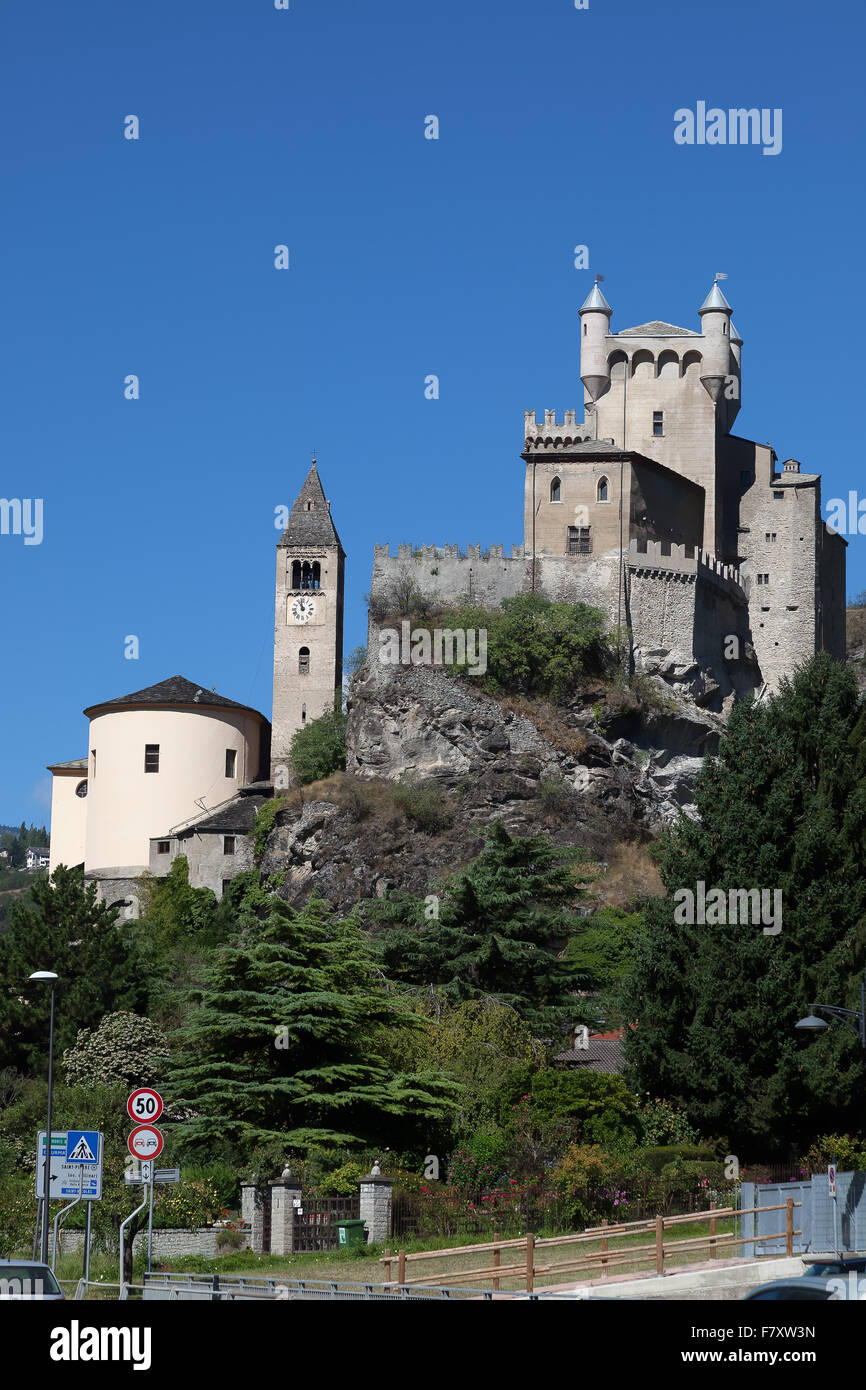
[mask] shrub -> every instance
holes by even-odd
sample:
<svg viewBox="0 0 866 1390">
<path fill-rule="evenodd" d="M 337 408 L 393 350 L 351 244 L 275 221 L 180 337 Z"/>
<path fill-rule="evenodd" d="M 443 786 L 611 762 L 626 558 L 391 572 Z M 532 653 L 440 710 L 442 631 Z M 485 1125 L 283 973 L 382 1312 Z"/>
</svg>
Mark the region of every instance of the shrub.
<svg viewBox="0 0 866 1390">
<path fill-rule="evenodd" d="M 539 784 L 539 799 L 544 810 L 549 813 L 561 813 L 566 811 L 572 806 L 574 799 L 574 791 L 570 784 L 561 776 L 550 776 L 542 779 Z"/>
<path fill-rule="evenodd" d="M 699 1134 L 689 1122 L 684 1111 L 669 1101 L 657 1098 L 646 1102 L 641 1108 L 642 1141 L 647 1146 L 657 1146 L 666 1144 L 689 1144 L 699 1140 Z"/>
<path fill-rule="evenodd" d="M 346 716 L 336 708 L 326 712 L 309 723 L 293 735 L 290 748 L 290 759 L 295 775 L 302 785 L 323 779 L 346 767 Z"/>
<path fill-rule="evenodd" d="M 825 1171 L 829 1164 L 834 1163 L 839 1171 L 866 1171 L 866 1141 L 847 1134 L 825 1134 L 816 1137 L 801 1161 L 803 1166 L 811 1173 Z"/>
<path fill-rule="evenodd" d="M 672 1145 L 646 1147 L 640 1150 L 639 1156 L 645 1168 L 651 1172 L 659 1174 L 671 1169 L 671 1165 L 697 1161 L 705 1166 L 715 1162 L 715 1147 L 711 1144 L 676 1144 Z"/>
<path fill-rule="evenodd" d="M 415 781 L 401 779 L 394 789 L 394 802 L 406 817 L 420 828 L 430 833 L 434 833 L 446 829 L 454 822 L 454 812 L 438 786 L 433 780 Z"/>
<path fill-rule="evenodd" d="M 257 862 L 261 860 L 264 855 L 275 818 L 280 811 L 286 807 L 288 803 L 286 798 L 274 798 L 263 803 L 256 814 L 253 826 L 254 855 Z"/>
</svg>

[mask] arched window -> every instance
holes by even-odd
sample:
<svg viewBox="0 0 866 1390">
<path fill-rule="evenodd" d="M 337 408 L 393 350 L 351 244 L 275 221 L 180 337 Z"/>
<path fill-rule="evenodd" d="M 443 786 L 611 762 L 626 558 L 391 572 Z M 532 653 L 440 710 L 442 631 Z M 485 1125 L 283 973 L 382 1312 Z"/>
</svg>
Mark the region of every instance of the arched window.
<svg viewBox="0 0 866 1390">
<path fill-rule="evenodd" d="M 75 791 L 77 796 L 82 798 L 87 796 L 88 790 L 88 783 L 86 779 L 77 785 Z"/>
<path fill-rule="evenodd" d="M 310 668 L 310 652 L 308 647 L 301 647 L 299 651 L 298 662 L 298 671 L 300 675 L 308 675 Z"/>
<path fill-rule="evenodd" d="M 609 485 L 607 477 L 603 477 L 598 481 L 597 490 L 597 501 L 603 503 L 609 501 Z"/>
<path fill-rule="evenodd" d="M 664 379 L 670 378 L 674 379 L 679 378 L 680 372 L 680 365 L 678 356 L 676 352 L 672 350 L 665 350 L 659 355 L 657 376 Z"/>
<path fill-rule="evenodd" d="M 292 568 L 291 587 L 293 590 L 301 588 L 301 561 L 296 559 L 292 563 Z"/>
<path fill-rule="evenodd" d="M 561 480 L 559 477 L 555 477 L 551 482 L 550 487 L 550 501 L 557 503 L 561 501 Z"/>
</svg>

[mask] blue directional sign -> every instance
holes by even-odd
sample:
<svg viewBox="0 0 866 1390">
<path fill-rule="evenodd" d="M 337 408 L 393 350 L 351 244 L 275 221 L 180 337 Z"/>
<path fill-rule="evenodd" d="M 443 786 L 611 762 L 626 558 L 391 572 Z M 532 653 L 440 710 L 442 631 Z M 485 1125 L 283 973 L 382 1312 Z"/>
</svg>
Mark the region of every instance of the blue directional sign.
<svg viewBox="0 0 866 1390">
<path fill-rule="evenodd" d="M 68 1130 L 67 1135 L 66 1160 L 71 1163 L 97 1166 L 99 1162 L 99 1132 Z"/>
</svg>

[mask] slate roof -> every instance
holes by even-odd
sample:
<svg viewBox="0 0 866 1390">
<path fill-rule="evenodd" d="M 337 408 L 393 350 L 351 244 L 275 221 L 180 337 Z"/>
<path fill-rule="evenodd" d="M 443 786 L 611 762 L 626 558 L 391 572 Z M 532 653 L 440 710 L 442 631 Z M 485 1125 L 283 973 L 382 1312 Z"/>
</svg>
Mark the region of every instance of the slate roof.
<svg viewBox="0 0 866 1390">
<path fill-rule="evenodd" d="M 574 1068 L 582 1068 L 593 1072 L 618 1073 L 623 1070 L 624 1062 L 623 1041 L 619 1039 L 597 1039 L 589 1038 L 587 1048 L 568 1049 L 556 1055 L 555 1060 Z"/>
<path fill-rule="evenodd" d="M 621 330 L 616 334 L 609 336 L 652 336 L 697 337 L 702 335 L 693 331 L 662 321 L 651 321 L 644 324 Z"/>
<path fill-rule="evenodd" d="M 340 540 L 330 513 L 330 508 L 314 461 L 290 513 L 287 525 L 277 546 L 336 546 L 342 549 Z"/>
<path fill-rule="evenodd" d="M 88 759 L 84 757 L 63 762 L 59 762 L 48 766 L 46 770 L 53 771 L 58 771 L 64 769 L 87 770 L 88 766 Z"/>
<path fill-rule="evenodd" d="M 207 707 L 233 708 L 250 712 L 264 718 L 257 710 L 218 694 L 204 686 L 190 681 L 179 674 L 144 689 L 90 706 L 83 711 L 85 716 L 89 716 L 96 711 L 108 708 L 174 704 L 185 705 L 196 704 Z"/>
<path fill-rule="evenodd" d="M 181 839 L 193 834 L 224 832 L 238 834 L 246 834 L 251 832 L 257 811 L 270 798 L 259 794 L 251 796 L 238 796 L 197 821 L 189 823 L 176 832 L 176 838 Z"/>
</svg>

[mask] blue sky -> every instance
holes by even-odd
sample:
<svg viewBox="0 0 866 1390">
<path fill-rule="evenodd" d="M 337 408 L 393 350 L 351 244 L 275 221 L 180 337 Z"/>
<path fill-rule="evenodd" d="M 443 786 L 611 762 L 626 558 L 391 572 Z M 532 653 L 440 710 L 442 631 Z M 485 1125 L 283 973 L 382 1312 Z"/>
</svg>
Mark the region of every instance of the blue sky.
<svg viewBox="0 0 866 1390">
<path fill-rule="evenodd" d="M 281 12 L 268 0 L 151 0 L 145 5 L 10 2 L 0 21 L 2 49 L 2 496 L 44 499 L 43 543 L 0 535 L 3 760 L 0 822 L 47 818 L 48 763 L 86 753 L 84 706 L 180 673 L 271 714 L 275 509 L 298 492 L 314 450 L 347 555 L 347 649 L 363 641 L 374 542 L 519 542 L 522 530 L 522 410 L 580 407 L 577 310 L 599 270 L 617 329 L 658 317 L 698 329 L 696 311 L 718 270 L 745 343 L 743 406 L 736 429 L 825 474 L 824 500 L 863 486 L 858 416 L 863 390 L 863 338 L 848 329 L 863 320 L 862 6 L 753 0 L 721 6 L 594 0 L 581 12 L 568 0 L 294 0 Z M 674 110 L 697 104 L 783 109 L 783 152 L 674 144 Z M 850 539 L 848 593 L 866 587 L 862 537 Z M 274 270 L 274 246 L 290 246 L 290 270 Z M 139 375 L 141 399 L 124 400 L 124 378 Z M 589 246 L 590 270 L 573 269 L 576 244 Z M 140 140 L 123 139 L 124 117 L 139 116 Z M 440 376 L 440 400 L 425 400 L 425 376 Z M 439 117 L 440 140 L 424 139 L 424 118 Z M 140 659 L 124 659 L 124 638 L 139 637 Z"/>
</svg>

